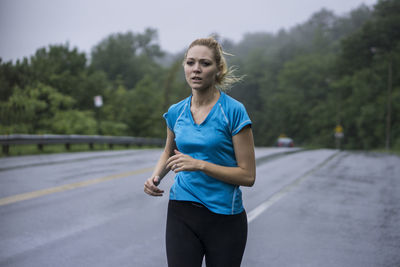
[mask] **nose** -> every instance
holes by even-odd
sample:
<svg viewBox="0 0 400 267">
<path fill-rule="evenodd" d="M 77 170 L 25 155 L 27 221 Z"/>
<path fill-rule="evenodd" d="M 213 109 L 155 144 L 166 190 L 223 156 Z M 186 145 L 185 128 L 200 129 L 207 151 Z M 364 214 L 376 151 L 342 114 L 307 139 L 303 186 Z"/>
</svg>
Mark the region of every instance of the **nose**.
<svg viewBox="0 0 400 267">
<path fill-rule="evenodd" d="M 194 68 L 193 66 L 193 71 L 196 73 L 200 73 L 201 71 L 201 67 L 199 63 L 195 63 Z"/>
</svg>

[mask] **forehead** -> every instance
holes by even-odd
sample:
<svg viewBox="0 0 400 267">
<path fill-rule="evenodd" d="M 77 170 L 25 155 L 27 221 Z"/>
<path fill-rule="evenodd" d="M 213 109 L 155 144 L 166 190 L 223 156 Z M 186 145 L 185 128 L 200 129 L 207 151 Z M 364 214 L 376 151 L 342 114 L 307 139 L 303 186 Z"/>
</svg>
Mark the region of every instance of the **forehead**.
<svg viewBox="0 0 400 267">
<path fill-rule="evenodd" d="M 187 53 L 187 58 L 201 59 L 205 59 L 214 60 L 214 55 L 212 50 L 206 46 L 198 45 L 196 45 L 189 49 Z"/>
</svg>

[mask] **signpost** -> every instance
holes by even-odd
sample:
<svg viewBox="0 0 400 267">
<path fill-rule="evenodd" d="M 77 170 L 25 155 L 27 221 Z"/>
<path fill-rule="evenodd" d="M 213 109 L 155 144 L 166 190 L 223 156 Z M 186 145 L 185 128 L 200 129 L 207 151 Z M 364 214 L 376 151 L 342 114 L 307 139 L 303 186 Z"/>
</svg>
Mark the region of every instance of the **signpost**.
<svg viewBox="0 0 400 267">
<path fill-rule="evenodd" d="M 334 133 L 336 144 L 336 148 L 339 149 L 340 149 L 341 143 L 341 139 L 344 137 L 343 128 L 339 123 L 335 128 L 335 135 Z"/>
<path fill-rule="evenodd" d="M 98 95 L 99 96 L 95 96 L 94 99 L 94 103 L 96 107 L 100 108 L 103 104 L 102 96 Z"/>
<path fill-rule="evenodd" d="M 100 115 L 100 107 L 102 107 L 103 103 L 102 96 L 99 95 L 94 97 L 94 104 L 96 108 L 96 112 L 97 126 L 97 131 L 98 135 L 100 135 L 102 134 L 101 130 Z"/>
</svg>

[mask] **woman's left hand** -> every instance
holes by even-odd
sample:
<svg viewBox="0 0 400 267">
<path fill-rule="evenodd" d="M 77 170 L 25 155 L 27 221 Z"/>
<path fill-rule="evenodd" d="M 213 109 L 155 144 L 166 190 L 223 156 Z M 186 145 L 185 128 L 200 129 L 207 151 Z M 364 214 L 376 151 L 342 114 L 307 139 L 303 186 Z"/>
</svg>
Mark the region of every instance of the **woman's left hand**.
<svg viewBox="0 0 400 267">
<path fill-rule="evenodd" d="M 167 161 L 167 168 L 169 168 L 176 173 L 182 171 L 194 171 L 199 170 L 199 163 L 200 161 L 193 158 L 174 149 L 175 155 L 170 157 Z"/>
</svg>

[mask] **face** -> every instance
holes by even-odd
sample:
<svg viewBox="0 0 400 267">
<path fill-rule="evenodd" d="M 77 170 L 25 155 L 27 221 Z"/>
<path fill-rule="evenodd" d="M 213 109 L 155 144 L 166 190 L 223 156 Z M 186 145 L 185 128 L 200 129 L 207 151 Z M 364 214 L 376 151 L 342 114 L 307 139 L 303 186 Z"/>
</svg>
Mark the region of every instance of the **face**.
<svg viewBox="0 0 400 267">
<path fill-rule="evenodd" d="M 214 87 L 218 71 L 213 52 L 212 50 L 205 46 L 201 46 L 197 45 L 199 46 L 194 46 L 188 50 L 187 56 L 184 63 L 184 68 L 186 80 L 190 87 L 195 90 L 206 90 Z"/>
</svg>

